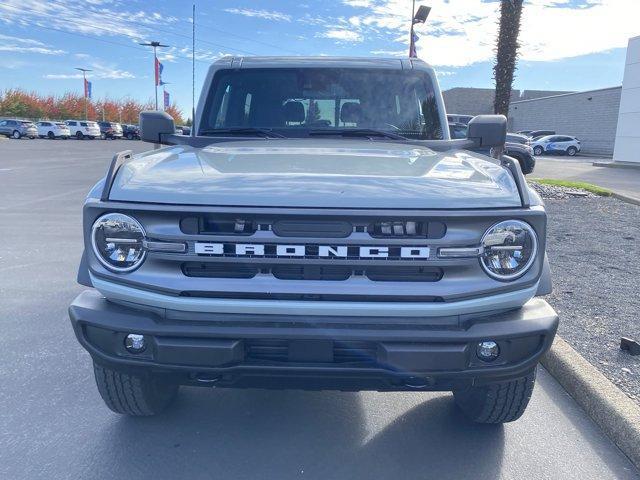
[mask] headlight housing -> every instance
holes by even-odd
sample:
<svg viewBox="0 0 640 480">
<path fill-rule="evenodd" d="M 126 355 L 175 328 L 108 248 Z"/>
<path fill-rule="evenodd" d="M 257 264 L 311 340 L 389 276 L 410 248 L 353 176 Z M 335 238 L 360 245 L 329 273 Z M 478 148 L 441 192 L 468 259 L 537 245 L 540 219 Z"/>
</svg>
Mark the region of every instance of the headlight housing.
<svg viewBox="0 0 640 480">
<path fill-rule="evenodd" d="M 480 262 L 486 273 L 493 278 L 504 281 L 513 280 L 523 275 L 531 266 L 535 260 L 537 254 L 538 242 L 536 233 L 528 223 L 518 220 L 507 220 L 494 225 L 485 232 L 481 242 L 482 251 Z"/>
<path fill-rule="evenodd" d="M 133 271 L 142 264 L 146 256 L 146 251 L 144 247 L 145 232 L 141 224 L 130 216 L 118 213 L 108 213 L 100 217 L 94 222 L 91 233 L 91 239 L 93 250 L 98 260 L 109 270 L 120 273 Z"/>
</svg>

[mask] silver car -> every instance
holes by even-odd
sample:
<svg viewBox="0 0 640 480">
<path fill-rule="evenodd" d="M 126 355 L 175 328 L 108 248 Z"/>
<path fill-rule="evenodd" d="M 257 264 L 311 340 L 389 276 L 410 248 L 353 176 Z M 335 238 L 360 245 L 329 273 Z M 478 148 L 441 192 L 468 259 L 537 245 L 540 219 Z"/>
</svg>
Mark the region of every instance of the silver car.
<svg viewBox="0 0 640 480">
<path fill-rule="evenodd" d="M 4 135 L 15 139 L 19 139 L 24 136 L 34 140 L 38 135 L 38 131 L 34 123 L 29 121 L 14 119 L 8 119 L 0 121 L 0 135 Z"/>
</svg>

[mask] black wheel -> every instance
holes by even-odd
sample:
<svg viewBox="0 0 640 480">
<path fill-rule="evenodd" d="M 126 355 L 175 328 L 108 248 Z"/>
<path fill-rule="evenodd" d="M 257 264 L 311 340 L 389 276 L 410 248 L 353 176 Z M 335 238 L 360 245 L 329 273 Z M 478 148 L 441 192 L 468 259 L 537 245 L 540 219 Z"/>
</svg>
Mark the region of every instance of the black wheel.
<svg viewBox="0 0 640 480">
<path fill-rule="evenodd" d="M 54 133 L 50 131 L 49 133 L 48 131 L 47 137 L 52 140 L 56 138 L 55 137 Z"/>
<path fill-rule="evenodd" d="M 539 156 L 543 154 L 543 148 L 541 146 L 537 146 L 533 148 L 534 154 L 534 155 Z"/>
<path fill-rule="evenodd" d="M 128 140 L 133 140 L 134 137 L 132 133 L 128 133 L 126 137 L 127 137 Z"/>
<path fill-rule="evenodd" d="M 105 133 L 101 133 L 100 138 L 103 140 L 107 139 L 107 137 Z"/>
<path fill-rule="evenodd" d="M 515 421 L 522 416 L 529 402 L 535 383 L 536 372 L 534 370 L 526 376 L 514 380 L 477 387 L 470 387 L 464 390 L 454 391 L 455 401 L 462 411 L 473 421 L 479 423 L 496 424 Z"/>
<path fill-rule="evenodd" d="M 76 138 L 79 140 L 82 140 L 84 137 L 83 133 L 80 131 L 79 130 L 76 134 Z"/>
<path fill-rule="evenodd" d="M 21 134 L 19 131 L 15 130 L 14 130 L 12 134 L 12 137 L 15 139 L 20 139 L 22 135 Z"/>
<path fill-rule="evenodd" d="M 94 363 L 94 373 L 99 392 L 106 405 L 116 413 L 134 416 L 152 416 L 161 412 L 172 403 L 176 396 L 179 388 L 177 384 L 166 382 L 150 374 L 145 376 L 126 374 L 98 365 Z"/>
<path fill-rule="evenodd" d="M 569 156 L 574 156 L 576 155 L 578 151 L 576 147 L 572 146 L 571 146 L 566 150 L 566 154 Z"/>
</svg>

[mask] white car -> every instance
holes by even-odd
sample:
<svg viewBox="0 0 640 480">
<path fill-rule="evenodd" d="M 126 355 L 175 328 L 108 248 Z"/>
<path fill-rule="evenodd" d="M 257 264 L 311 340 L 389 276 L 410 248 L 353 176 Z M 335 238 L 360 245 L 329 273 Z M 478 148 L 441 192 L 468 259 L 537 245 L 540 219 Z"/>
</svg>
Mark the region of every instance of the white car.
<svg viewBox="0 0 640 480">
<path fill-rule="evenodd" d="M 581 143 L 577 138 L 568 136 L 556 135 L 548 135 L 539 138 L 531 142 L 531 146 L 535 155 L 539 156 L 546 153 L 548 154 L 559 153 L 565 154 L 569 156 L 575 156 L 581 149 Z"/>
<path fill-rule="evenodd" d="M 70 129 L 66 124 L 62 122 L 44 121 L 36 122 L 36 126 L 38 131 L 38 135 L 41 139 L 46 137 L 50 139 L 60 138 L 67 139 L 71 136 Z"/>
<path fill-rule="evenodd" d="M 68 120 L 64 123 L 69 127 L 71 137 L 74 136 L 78 139 L 82 139 L 86 137 L 92 139 L 100 137 L 101 133 L 98 125 L 96 122 L 81 120 Z"/>
</svg>

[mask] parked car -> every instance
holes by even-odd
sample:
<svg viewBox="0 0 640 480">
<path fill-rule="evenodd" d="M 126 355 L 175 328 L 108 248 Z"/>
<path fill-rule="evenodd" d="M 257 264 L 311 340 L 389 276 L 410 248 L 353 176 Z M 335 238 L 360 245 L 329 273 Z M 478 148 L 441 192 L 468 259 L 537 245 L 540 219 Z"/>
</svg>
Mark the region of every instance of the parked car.
<svg viewBox="0 0 640 480">
<path fill-rule="evenodd" d="M 556 134 L 556 132 L 552 130 L 534 130 L 529 133 L 529 137 L 533 139 L 535 139 L 539 138 L 543 136 L 554 135 Z"/>
<path fill-rule="evenodd" d="M 470 120 L 474 118 L 474 116 L 472 115 L 456 114 L 447 114 L 447 119 L 449 123 L 460 123 L 466 125 L 468 124 Z"/>
<path fill-rule="evenodd" d="M 99 127 L 97 123 L 92 121 L 76 120 L 68 120 L 64 123 L 66 123 L 70 130 L 70 134 L 78 139 L 82 139 L 86 137 L 90 139 L 94 139 L 100 137 L 101 132 Z"/>
<path fill-rule="evenodd" d="M 103 140 L 106 139 L 118 139 L 123 137 L 123 129 L 120 124 L 115 122 L 110 122 L 102 121 L 97 123 L 100 129 L 100 136 Z"/>
<path fill-rule="evenodd" d="M 4 135 L 15 139 L 19 139 L 24 136 L 34 140 L 38 135 L 38 130 L 34 123 L 30 121 L 15 119 L 5 119 L 0 121 L 0 135 Z"/>
<path fill-rule="evenodd" d="M 531 145 L 533 149 L 534 154 L 538 156 L 546 153 L 551 154 L 556 153 L 561 153 L 570 156 L 575 156 L 581 149 L 581 143 L 577 138 L 569 136 L 553 135 L 547 135 L 549 136 L 544 136 L 535 141 L 533 141 Z"/>
<path fill-rule="evenodd" d="M 178 129 L 179 127 L 182 131 L 182 134 L 185 135 L 189 136 L 191 133 L 191 128 L 188 126 L 179 126 Z"/>
<path fill-rule="evenodd" d="M 449 122 L 449 130 L 451 139 L 463 139 L 467 138 L 468 125 L 456 122 Z M 449 117 L 449 115 L 446 116 Z"/>
<path fill-rule="evenodd" d="M 36 124 L 38 132 L 38 136 L 41 138 L 47 138 L 52 139 L 59 138 L 68 139 L 71 135 L 69 127 L 63 122 L 45 121 L 41 121 Z"/>
<path fill-rule="evenodd" d="M 115 156 L 106 175 L 91 190 L 83 206 L 84 251 L 76 280 L 90 289 L 79 294 L 68 310 L 76 337 L 93 358 L 96 386 L 108 409 L 132 416 L 154 416 L 172 403 L 182 385 L 223 388 L 246 387 L 424 392 L 436 390 L 451 391 L 458 406 L 474 422 L 495 424 L 514 421 L 524 413 L 534 387 L 537 363 L 553 343 L 559 318 L 543 297 L 551 292 L 551 276 L 545 249 L 547 219 L 544 206 L 513 165 L 459 147 L 502 147 L 507 125 L 503 116 L 476 117 L 471 123 L 474 135 L 463 142 L 446 139 L 446 115 L 435 102 L 431 108 L 419 108 L 441 95 L 435 70 L 416 58 L 410 68 L 371 68 L 376 59 L 246 58 L 239 61 L 223 58 L 212 65 L 204 82 L 194 137 L 176 136 L 174 121 L 163 112 L 141 112 L 141 139 L 174 147 L 132 155 L 127 151 Z M 316 99 L 324 106 L 311 115 L 306 112 Z M 501 429 L 486 432 L 501 439 Z"/>
<path fill-rule="evenodd" d="M 506 141 L 510 143 L 525 144 L 530 144 L 530 139 L 528 136 L 514 133 L 507 133 L 506 140 Z"/>
<path fill-rule="evenodd" d="M 515 132 L 520 135 L 524 135 L 525 136 L 530 137 L 530 135 L 533 130 L 523 130 Z"/>
<path fill-rule="evenodd" d="M 123 137 L 128 139 L 129 140 L 139 139 L 139 125 L 123 124 L 122 127 L 123 133 Z"/>
<path fill-rule="evenodd" d="M 533 149 L 528 144 L 528 138 L 521 135 L 511 134 L 506 134 L 507 141 L 505 144 L 504 154 L 515 158 L 519 163 L 524 175 L 532 173 L 535 167 L 535 159 L 533 155 Z M 467 134 L 468 126 L 460 123 L 449 123 L 449 128 L 451 139 L 462 139 L 467 138 Z M 479 153 L 490 154 L 490 148 L 482 147 L 472 150 Z"/>
</svg>

